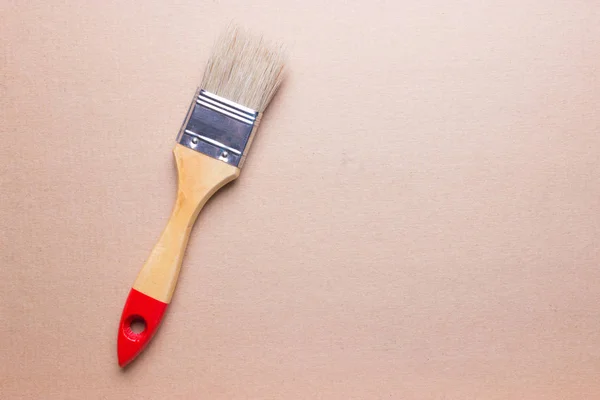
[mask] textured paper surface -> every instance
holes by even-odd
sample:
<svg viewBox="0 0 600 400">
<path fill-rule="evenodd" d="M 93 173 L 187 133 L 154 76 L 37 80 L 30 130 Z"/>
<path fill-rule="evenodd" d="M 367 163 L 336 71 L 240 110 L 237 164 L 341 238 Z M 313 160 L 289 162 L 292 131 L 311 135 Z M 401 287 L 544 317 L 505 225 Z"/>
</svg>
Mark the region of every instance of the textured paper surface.
<svg viewBox="0 0 600 400">
<path fill-rule="evenodd" d="M 600 5 L 593 1 L 251 1 L 125 1 L 2 2 L 2 69 L 0 175 L 0 391 L 5 399 L 600 399 L 600 111 Z M 178 288 L 163 326 L 146 352 L 124 372 L 116 366 L 116 329 L 127 292 L 166 221 L 174 198 L 175 174 L 171 148 L 216 36 L 232 20 L 288 44 L 290 56 L 287 80 L 268 111 L 240 180 L 218 194 L 202 212 L 191 238 Z"/>
</svg>

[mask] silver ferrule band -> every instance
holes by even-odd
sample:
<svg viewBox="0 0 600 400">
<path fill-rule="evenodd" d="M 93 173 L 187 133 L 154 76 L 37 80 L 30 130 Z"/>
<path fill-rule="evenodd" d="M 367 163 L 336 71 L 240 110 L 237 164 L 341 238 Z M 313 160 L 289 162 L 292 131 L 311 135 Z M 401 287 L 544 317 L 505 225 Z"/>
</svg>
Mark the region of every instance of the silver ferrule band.
<svg viewBox="0 0 600 400">
<path fill-rule="evenodd" d="M 199 88 L 196 94 L 178 136 L 177 142 L 189 148 L 237 167 L 241 168 L 244 162 L 251 143 L 260 121 L 262 114 L 256 111 Z"/>
</svg>

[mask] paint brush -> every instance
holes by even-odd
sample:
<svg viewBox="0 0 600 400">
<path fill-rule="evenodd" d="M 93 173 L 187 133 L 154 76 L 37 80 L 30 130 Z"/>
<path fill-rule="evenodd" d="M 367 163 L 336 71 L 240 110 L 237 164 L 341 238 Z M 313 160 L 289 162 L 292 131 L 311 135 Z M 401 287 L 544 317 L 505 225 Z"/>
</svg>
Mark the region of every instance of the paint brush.
<svg viewBox="0 0 600 400">
<path fill-rule="evenodd" d="M 125 304 L 119 326 L 117 350 L 119 366 L 125 366 L 143 350 L 157 330 L 174 292 L 191 230 L 200 211 L 209 198 L 222 187 L 239 176 L 263 113 L 281 83 L 284 65 L 284 53 L 281 46 L 270 43 L 233 26 L 220 37 L 208 62 L 200 88 L 196 93 L 176 141 L 174 152 L 178 175 L 178 185 L 176 201 L 167 225 L 134 283 Z"/>
</svg>

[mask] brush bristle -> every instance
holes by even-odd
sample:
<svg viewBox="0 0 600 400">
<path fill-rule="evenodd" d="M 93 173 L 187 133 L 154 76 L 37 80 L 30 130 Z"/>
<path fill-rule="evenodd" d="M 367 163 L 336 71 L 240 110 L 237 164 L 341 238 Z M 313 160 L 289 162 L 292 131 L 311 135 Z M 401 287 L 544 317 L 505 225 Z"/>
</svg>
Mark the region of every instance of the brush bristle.
<svg viewBox="0 0 600 400">
<path fill-rule="evenodd" d="M 262 112 L 267 106 L 280 85 L 284 66 L 284 52 L 282 46 L 265 42 L 262 37 L 252 35 L 237 27 L 231 27 L 218 40 L 205 70 L 201 88 L 232 101 L 255 110 Z"/>
</svg>

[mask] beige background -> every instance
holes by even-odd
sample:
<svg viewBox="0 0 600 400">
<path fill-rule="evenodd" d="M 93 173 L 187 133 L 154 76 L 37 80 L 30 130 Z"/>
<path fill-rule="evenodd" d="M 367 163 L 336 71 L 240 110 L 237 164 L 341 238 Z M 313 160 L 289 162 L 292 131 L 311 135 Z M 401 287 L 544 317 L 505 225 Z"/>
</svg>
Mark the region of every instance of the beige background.
<svg viewBox="0 0 600 400">
<path fill-rule="evenodd" d="M 365 1 L 85 1 L 23 2 L 3 0 L 2 5 L 2 145 L 0 149 L 0 386 L 3 399 L 600 399 L 600 3 L 588 1 Z M 128 290 L 166 221 L 174 198 L 175 174 L 170 150 L 216 35 L 232 20 L 288 44 L 290 54 L 287 81 L 273 102 L 240 180 L 221 192 L 202 212 L 192 236 L 178 288 L 164 325 L 147 351 L 125 372 L 116 367 L 116 327 Z"/>
</svg>

